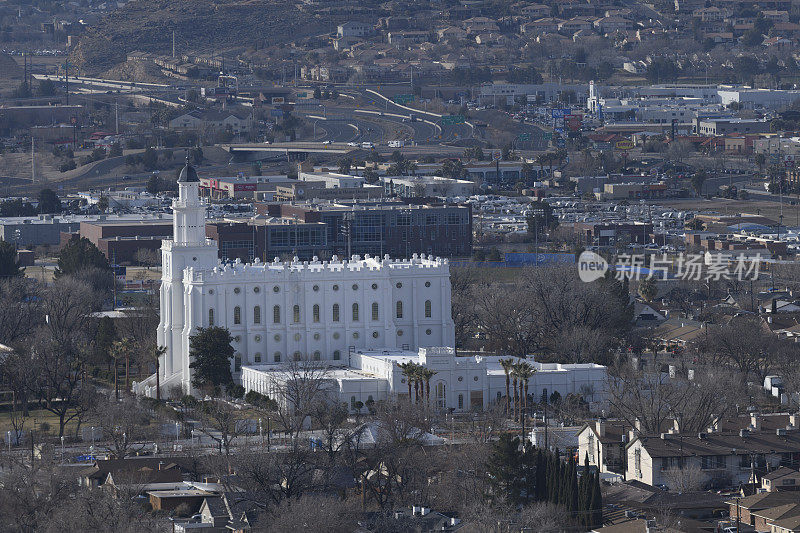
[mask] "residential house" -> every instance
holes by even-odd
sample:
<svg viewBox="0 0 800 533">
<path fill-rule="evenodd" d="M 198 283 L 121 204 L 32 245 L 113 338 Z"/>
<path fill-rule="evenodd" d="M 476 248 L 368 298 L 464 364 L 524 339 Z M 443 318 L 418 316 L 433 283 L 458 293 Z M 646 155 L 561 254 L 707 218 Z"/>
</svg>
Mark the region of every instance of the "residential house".
<svg viewBox="0 0 800 533">
<path fill-rule="evenodd" d="M 578 17 L 573 18 L 562 22 L 558 24 L 558 31 L 563 34 L 568 35 L 572 35 L 578 31 L 587 31 L 591 30 L 593 26 L 591 21 L 587 19 Z"/>
<path fill-rule="evenodd" d="M 633 23 L 629 20 L 619 17 L 603 17 L 594 21 L 594 27 L 602 34 L 610 34 L 618 31 L 623 32 L 632 29 Z"/>
<path fill-rule="evenodd" d="M 427 41 L 430 33 L 422 31 L 400 31 L 398 32 L 391 32 L 387 33 L 387 43 L 394 45 L 421 43 Z"/>
<path fill-rule="evenodd" d="M 551 9 L 549 6 L 542 4 L 532 4 L 524 7 L 520 10 L 521 15 L 529 19 L 530 20 L 534 20 L 546 17 L 551 14 Z"/>
<path fill-rule="evenodd" d="M 763 475 L 761 479 L 763 489 L 769 492 L 792 490 L 800 490 L 800 472 L 794 469 L 786 467 L 781 467 L 776 470 Z"/>
<path fill-rule="evenodd" d="M 499 26 L 495 20 L 484 17 L 475 17 L 463 21 L 462 26 L 467 33 L 468 34 L 488 33 L 493 32 L 499 32 Z"/>
<path fill-rule="evenodd" d="M 528 35 L 537 35 L 545 33 L 557 33 L 559 29 L 559 24 L 565 21 L 559 18 L 547 17 L 531 22 L 523 24 L 520 29 L 521 33 Z"/>
<path fill-rule="evenodd" d="M 194 110 L 177 117 L 169 122 L 170 129 L 177 130 L 208 131 L 229 131 L 235 134 L 246 133 L 252 129 L 253 125 L 253 116 L 252 112 L 227 110 Z"/>
<path fill-rule="evenodd" d="M 760 12 L 766 20 L 776 23 L 789 22 L 789 12 L 784 10 L 765 10 Z"/>
<path fill-rule="evenodd" d="M 729 516 L 738 518 L 742 524 L 755 527 L 759 515 L 758 523 L 761 527 L 760 531 L 784 532 L 797 530 L 791 528 L 782 530 L 764 526 L 766 520 L 773 520 L 778 523 L 786 519 L 786 513 L 793 511 L 786 505 L 795 505 L 800 504 L 800 492 L 761 492 L 741 498 L 731 499 L 725 502 L 729 507 Z M 765 511 L 781 507 L 777 512 L 779 516 L 772 518 L 775 513 L 766 513 Z M 800 512 L 796 512 L 795 516 L 800 516 Z"/>
<path fill-rule="evenodd" d="M 447 27 L 439 29 L 436 32 L 438 36 L 439 41 L 466 39 L 467 35 L 466 31 L 460 28 L 453 26 L 447 26 Z"/>
<path fill-rule="evenodd" d="M 656 435 L 635 435 L 626 449 L 626 479 L 640 481 L 651 486 L 668 485 L 672 482 L 672 473 L 675 469 L 696 468 L 702 472 L 704 481 L 728 485 L 751 482 L 751 475 L 762 475 L 782 465 L 793 464 L 800 453 L 800 417 L 793 414 L 789 425 L 771 430 L 762 427 L 761 415 L 753 413 L 749 428 L 736 431 L 722 431 L 710 426 L 709 431 L 696 434 L 683 434 L 678 431 Z"/>
<path fill-rule="evenodd" d="M 337 26 L 337 38 L 362 38 L 369 35 L 372 31 L 373 27 L 369 24 L 361 22 L 349 21 Z"/>
</svg>

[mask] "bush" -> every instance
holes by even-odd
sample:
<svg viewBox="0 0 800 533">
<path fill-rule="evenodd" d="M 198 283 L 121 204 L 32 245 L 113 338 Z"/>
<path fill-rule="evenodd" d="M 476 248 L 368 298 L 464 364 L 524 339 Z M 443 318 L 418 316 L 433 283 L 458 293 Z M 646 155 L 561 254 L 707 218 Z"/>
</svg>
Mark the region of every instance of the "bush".
<svg viewBox="0 0 800 533">
<path fill-rule="evenodd" d="M 234 398 L 239 399 L 243 398 L 244 394 L 244 386 L 236 384 L 228 388 L 229 394 Z"/>
<path fill-rule="evenodd" d="M 74 159 L 69 159 L 60 165 L 59 169 L 61 173 L 76 169 L 77 168 L 77 164 Z"/>
<path fill-rule="evenodd" d="M 184 406 L 189 407 L 195 407 L 198 403 L 198 401 L 194 396 L 186 394 L 188 395 L 184 395 L 181 399 L 181 402 Z"/>
</svg>

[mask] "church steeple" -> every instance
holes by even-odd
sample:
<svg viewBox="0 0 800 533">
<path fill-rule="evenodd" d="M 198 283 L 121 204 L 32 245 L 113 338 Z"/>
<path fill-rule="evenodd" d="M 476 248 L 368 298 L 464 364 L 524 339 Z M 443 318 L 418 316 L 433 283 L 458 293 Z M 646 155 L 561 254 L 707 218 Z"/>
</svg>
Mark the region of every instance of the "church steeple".
<svg viewBox="0 0 800 533">
<path fill-rule="evenodd" d="M 174 220 L 173 228 L 174 232 L 173 241 L 178 245 L 201 245 L 206 243 L 205 226 L 205 217 L 206 207 L 201 201 L 199 195 L 199 185 L 200 181 L 194 168 L 190 163 L 187 153 L 186 166 L 181 170 L 178 180 L 179 196 L 172 205 Z"/>
</svg>

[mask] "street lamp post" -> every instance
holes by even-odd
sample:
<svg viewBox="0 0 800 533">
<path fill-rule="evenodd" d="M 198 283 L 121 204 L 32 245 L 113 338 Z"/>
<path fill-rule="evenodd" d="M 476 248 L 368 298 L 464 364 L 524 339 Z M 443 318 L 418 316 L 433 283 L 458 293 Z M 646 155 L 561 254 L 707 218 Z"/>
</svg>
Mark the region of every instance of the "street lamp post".
<svg viewBox="0 0 800 533">
<path fill-rule="evenodd" d="M 62 464 L 64 462 L 64 458 L 65 452 L 64 447 L 65 437 L 63 436 L 60 437 L 61 445 L 61 460 Z"/>
<path fill-rule="evenodd" d="M 175 444 L 176 448 L 175 449 L 177 450 L 178 443 L 179 441 L 179 437 L 180 423 L 178 422 L 175 423 L 176 431 L 176 435 Z"/>
</svg>

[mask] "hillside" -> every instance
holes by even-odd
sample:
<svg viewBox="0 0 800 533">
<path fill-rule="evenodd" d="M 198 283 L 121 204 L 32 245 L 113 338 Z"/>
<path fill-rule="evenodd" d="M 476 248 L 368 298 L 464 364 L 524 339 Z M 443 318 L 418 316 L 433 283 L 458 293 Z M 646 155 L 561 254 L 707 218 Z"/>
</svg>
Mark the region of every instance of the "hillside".
<svg viewBox="0 0 800 533">
<path fill-rule="evenodd" d="M 109 69 L 126 59 L 126 53 L 136 50 L 165 54 L 171 51 L 173 29 L 180 52 L 210 53 L 233 49 L 243 50 L 256 44 L 262 47 L 289 41 L 303 35 L 324 32 L 329 24 L 298 10 L 294 3 L 278 0 L 141 0 L 128 3 L 125 7 L 106 16 L 82 37 L 70 54 L 70 59 L 86 74 L 92 75 Z"/>
</svg>

